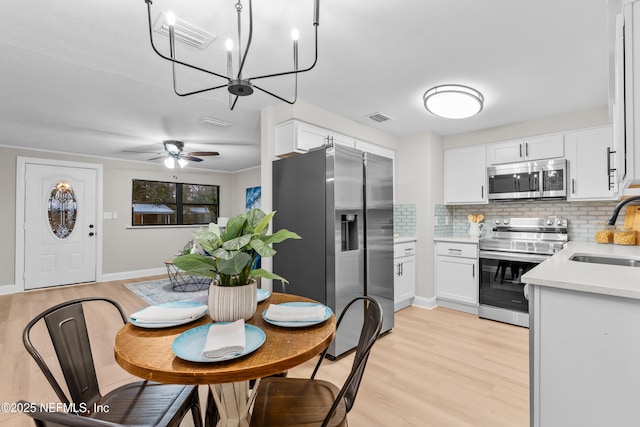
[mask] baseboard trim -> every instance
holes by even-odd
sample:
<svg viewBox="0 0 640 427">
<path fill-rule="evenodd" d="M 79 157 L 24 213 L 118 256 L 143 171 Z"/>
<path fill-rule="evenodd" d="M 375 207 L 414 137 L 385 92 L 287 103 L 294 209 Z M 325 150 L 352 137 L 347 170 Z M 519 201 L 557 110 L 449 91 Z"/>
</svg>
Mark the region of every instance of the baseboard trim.
<svg viewBox="0 0 640 427">
<path fill-rule="evenodd" d="M 422 297 L 418 296 L 417 296 L 415 297 L 414 297 L 412 306 L 414 306 L 428 309 L 432 309 L 436 307 L 437 307 L 437 302 L 435 297 L 429 298 Z"/>
<path fill-rule="evenodd" d="M 100 280 L 102 282 L 131 279 L 141 277 L 158 275 L 168 273 L 165 267 L 161 267 L 159 268 L 149 269 L 132 271 L 122 272 L 115 273 L 103 274 Z"/>
<path fill-rule="evenodd" d="M 18 293 L 20 290 L 16 284 L 7 284 L 3 285 L 0 285 L 0 295 L 7 295 L 11 294 Z"/>
</svg>

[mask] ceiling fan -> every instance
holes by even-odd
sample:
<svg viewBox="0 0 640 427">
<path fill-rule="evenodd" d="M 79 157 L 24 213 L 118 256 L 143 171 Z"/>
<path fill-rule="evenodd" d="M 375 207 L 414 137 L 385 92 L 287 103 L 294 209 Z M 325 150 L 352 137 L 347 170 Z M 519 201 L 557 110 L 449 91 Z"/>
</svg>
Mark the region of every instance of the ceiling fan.
<svg viewBox="0 0 640 427">
<path fill-rule="evenodd" d="M 149 161 L 155 160 L 166 157 L 164 163 L 167 168 L 174 168 L 176 163 L 182 167 L 184 167 L 189 161 L 196 162 L 200 162 L 204 160 L 198 157 L 201 156 L 216 156 L 220 153 L 216 151 L 209 151 L 187 152 L 183 151 L 184 147 L 184 142 L 175 140 L 165 140 L 163 143 L 164 148 L 168 156 L 165 155 L 149 159 Z"/>
</svg>

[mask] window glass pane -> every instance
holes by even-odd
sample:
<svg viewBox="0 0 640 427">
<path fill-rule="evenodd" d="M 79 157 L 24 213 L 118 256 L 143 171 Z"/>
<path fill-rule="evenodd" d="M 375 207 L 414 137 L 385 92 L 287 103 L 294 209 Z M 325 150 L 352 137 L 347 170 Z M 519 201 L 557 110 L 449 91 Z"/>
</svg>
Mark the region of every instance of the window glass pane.
<svg viewBox="0 0 640 427">
<path fill-rule="evenodd" d="M 132 201 L 135 203 L 159 204 L 166 203 L 176 203 L 176 183 L 134 180 L 133 185 Z"/>
<path fill-rule="evenodd" d="M 77 213 L 77 205 L 74 192 L 69 183 L 61 180 L 51 191 L 48 203 L 48 216 L 50 226 L 53 232 L 58 238 L 63 239 L 67 238 L 72 232 L 75 225 Z"/>
<path fill-rule="evenodd" d="M 196 203 L 217 205 L 218 194 L 217 193 L 217 186 L 189 184 L 182 184 L 182 201 L 185 203 Z"/>
<path fill-rule="evenodd" d="M 133 203 L 133 225 L 164 225 L 177 224 L 176 205 L 174 204 L 162 204 L 140 203 Z"/>
<path fill-rule="evenodd" d="M 183 205 L 183 224 L 207 224 L 211 222 L 215 222 L 217 219 L 217 210 L 215 206 L 207 205 Z"/>
</svg>

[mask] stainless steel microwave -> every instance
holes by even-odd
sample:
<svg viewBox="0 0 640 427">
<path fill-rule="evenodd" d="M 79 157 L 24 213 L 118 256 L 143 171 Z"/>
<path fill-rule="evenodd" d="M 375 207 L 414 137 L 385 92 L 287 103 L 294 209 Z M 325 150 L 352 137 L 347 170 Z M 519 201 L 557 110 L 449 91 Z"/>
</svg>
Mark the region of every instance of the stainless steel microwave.
<svg viewBox="0 0 640 427">
<path fill-rule="evenodd" d="M 560 199 L 567 197 L 567 163 L 565 159 L 552 159 L 529 162 L 495 165 L 487 168 L 488 178 L 488 199 L 493 200 L 533 199 L 552 198 Z"/>
</svg>

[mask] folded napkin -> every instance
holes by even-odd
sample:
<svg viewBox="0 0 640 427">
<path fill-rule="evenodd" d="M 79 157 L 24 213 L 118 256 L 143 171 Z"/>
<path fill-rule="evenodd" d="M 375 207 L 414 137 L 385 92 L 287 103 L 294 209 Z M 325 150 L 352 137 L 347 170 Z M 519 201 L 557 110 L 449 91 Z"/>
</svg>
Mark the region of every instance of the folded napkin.
<svg viewBox="0 0 640 427">
<path fill-rule="evenodd" d="M 207 305 L 200 305 L 193 307 L 173 307 L 151 306 L 141 310 L 131 315 L 131 318 L 137 322 L 148 323 L 157 323 L 176 322 L 194 320 L 200 317 L 207 309 Z"/>
<path fill-rule="evenodd" d="M 320 321 L 325 319 L 325 308 L 321 305 L 298 306 L 288 305 L 278 305 L 270 304 L 265 315 L 268 320 L 279 321 Z"/>
<path fill-rule="evenodd" d="M 215 323 L 210 326 L 202 352 L 203 357 L 213 359 L 217 359 L 242 353 L 244 350 L 246 341 L 245 334 L 245 324 L 243 318 L 231 323 L 221 324 Z"/>
</svg>

